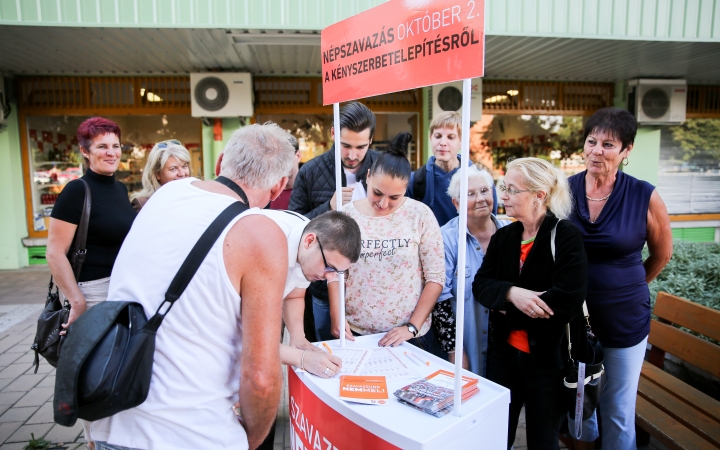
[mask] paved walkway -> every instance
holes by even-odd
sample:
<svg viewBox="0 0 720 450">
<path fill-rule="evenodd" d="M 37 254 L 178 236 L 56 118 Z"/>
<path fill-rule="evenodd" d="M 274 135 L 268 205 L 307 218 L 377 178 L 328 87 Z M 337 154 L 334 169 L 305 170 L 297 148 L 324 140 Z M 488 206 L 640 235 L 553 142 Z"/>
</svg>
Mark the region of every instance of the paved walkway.
<svg viewBox="0 0 720 450">
<path fill-rule="evenodd" d="M 11 271 L 0 271 L 0 450 L 19 450 L 25 448 L 33 433 L 36 439 L 42 438 L 60 448 L 71 450 L 84 448 L 85 444 L 82 434 L 82 427 L 79 422 L 72 429 L 53 423 L 52 398 L 54 390 L 55 370 L 41 358 L 38 373 L 34 375 L 32 365 L 35 354 L 30 350 L 35 334 L 37 317 L 42 308 L 47 291 L 49 272 L 46 266 L 36 266 L 29 268 Z M 285 383 L 282 406 L 279 411 L 275 439 L 275 450 L 290 450 L 289 421 L 286 371 L 284 369 Z M 518 428 L 514 450 L 527 450 L 524 414 Z M 661 450 L 665 448 L 653 441 L 647 450 Z"/>
</svg>

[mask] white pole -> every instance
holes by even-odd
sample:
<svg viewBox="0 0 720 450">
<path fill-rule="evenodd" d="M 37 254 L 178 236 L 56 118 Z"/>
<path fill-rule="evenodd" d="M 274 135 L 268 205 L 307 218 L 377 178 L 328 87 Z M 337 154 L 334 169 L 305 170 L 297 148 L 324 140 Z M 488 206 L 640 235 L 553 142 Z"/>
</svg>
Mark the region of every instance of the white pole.
<svg viewBox="0 0 720 450">
<path fill-rule="evenodd" d="M 461 175 L 458 238 L 458 281 L 456 305 L 456 338 L 455 361 L 454 414 L 457 418 L 461 416 L 462 374 L 464 319 L 464 308 L 466 272 L 466 244 L 468 189 L 468 173 L 470 126 L 471 102 L 471 79 L 464 79 L 462 93 L 463 97 L 462 106 L 462 127 L 461 166 L 460 171 Z"/>
<path fill-rule="evenodd" d="M 336 200 L 336 210 L 341 212 L 343 208 L 342 201 L 342 171 L 341 156 L 340 133 L 340 120 L 339 103 L 333 103 L 334 119 L 334 138 L 335 160 L 335 174 L 336 190 L 335 194 Z M 344 275 L 338 275 L 340 310 L 340 346 L 345 348 L 345 294 Z"/>
</svg>

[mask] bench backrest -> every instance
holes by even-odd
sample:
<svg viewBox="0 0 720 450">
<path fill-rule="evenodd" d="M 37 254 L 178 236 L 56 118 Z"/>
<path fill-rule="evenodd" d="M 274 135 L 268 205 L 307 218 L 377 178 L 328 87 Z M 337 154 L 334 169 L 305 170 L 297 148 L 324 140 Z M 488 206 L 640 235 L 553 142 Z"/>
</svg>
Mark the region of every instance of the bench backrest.
<svg viewBox="0 0 720 450">
<path fill-rule="evenodd" d="M 720 378 L 720 346 L 679 329 L 672 325 L 678 325 L 686 328 L 720 342 L 720 311 L 709 308 L 660 291 L 657 296 L 653 313 L 658 316 L 658 320 L 652 320 L 650 333 L 648 341 L 653 346 L 653 350 L 661 350 L 669 353 L 715 376 Z M 655 361 L 650 362 L 662 368 L 661 361 Z"/>
</svg>

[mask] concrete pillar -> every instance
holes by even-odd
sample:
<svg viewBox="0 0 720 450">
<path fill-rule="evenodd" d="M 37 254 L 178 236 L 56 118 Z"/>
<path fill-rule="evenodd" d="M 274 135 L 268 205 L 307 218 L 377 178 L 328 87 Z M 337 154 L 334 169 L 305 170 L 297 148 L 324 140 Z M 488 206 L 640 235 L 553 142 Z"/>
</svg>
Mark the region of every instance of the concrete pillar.
<svg viewBox="0 0 720 450">
<path fill-rule="evenodd" d="M 0 208 L 2 212 L 0 216 L 0 263 L 0 269 L 16 269 L 28 265 L 28 251 L 22 244 L 21 239 L 27 236 L 26 212 L 23 179 L 22 159 L 20 141 L 20 133 L 17 115 L 17 105 L 11 105 L 12 111 L 6 123 L 7 128 L 0 131 Z"/>
<path fill-rule="evenodd" d="M 659 171 L 660 143 L 661 133 L 660 129 L 653 127 L 638 127 L 638 129 L 633 149 L 628 159 L 628 165 L 621 169 L 628 174 L 657 186 Z"/>
</svg>

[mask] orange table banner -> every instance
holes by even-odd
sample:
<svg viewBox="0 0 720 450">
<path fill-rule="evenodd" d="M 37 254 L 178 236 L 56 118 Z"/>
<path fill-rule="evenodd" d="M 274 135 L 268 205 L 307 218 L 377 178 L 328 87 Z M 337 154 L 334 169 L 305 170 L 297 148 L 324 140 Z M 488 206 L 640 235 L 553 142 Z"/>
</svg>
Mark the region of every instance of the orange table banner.
<svg viewBox="0 0 720 450">
<path fill-rule="evenodd" d="M 323 90 L 323 101 L 325 105 L 469 78 L 480 77 L 484 75 L 484 0 L 391 0 L 385 3 L 330 26 L 322 30 L 321 39 Z"/>
</svg>

